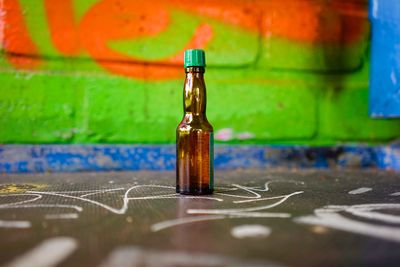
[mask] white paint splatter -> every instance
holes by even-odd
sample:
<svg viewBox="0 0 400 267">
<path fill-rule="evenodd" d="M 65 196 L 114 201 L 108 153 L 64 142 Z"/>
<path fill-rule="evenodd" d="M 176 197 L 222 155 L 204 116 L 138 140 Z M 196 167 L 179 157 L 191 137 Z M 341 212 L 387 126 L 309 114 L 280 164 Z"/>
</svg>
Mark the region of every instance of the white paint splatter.
<svg viewBox="0 0 400 267">
<path fill-rule="evenodd" d="M 143 256 L 140 249 L 132 246 L 133 247 L 120 247 L 113 250 L 107 257 L 98 267 L 111 267 L 109 266 L 116 267 L 132 267 L 143 266 Z"/>
<path fill-rule="evenodd" d="M 115 189 L 98 190 L 94 190 L 94 192 L 89 193 L 79 196 L 82 197 L 86 197 L 92 195 L 105 193 L 110 192 L 124 190 L 124 188 L 117 188 Z"/>
<path fill-rule="evenodd" d="M 21 194 L 10 194 L 0 195 L 0 197 L 7 197 L 24 196 L 33 196 L 35 197 L 27 200 L 10 203 L 2 204 L 1 203 L 0 207 L 6 207 L 12 205 L 17 205 L 25 203 L 33 202 L 38 200 L 42 198 L 42 196 L 38 194 L 28 194 L 25 193 Z"/>
<path fill-rule="evenodd" d="M 347 218 L 338 213 L 341 212 L 347 212 L 353 215 L 372 220 L 376 220 L 387 223 L 400 223 L 400 216 L 373 212 L 373 210 L 381 210 L 400 209 L 400 204 L 386 203 L 377 203 L 375 204 L 367 204 L 347 206 L 326 206 L 320 209 L 315 210 L 314 215 L 298 217 L 294 219 L 296 222 L 300 223 L 317 225 L 329 227 L 335 229 L 349 232 L 383 239 L 391 241 L 400 242 L 400 227 L 395 227 L 383 225 L 378 225 L 370 223 L 358 221 L 353 219 Z"/>
<path fill-rule="evenodd" d="M 233 130 L 230 128 L 224 128 L 219 130 L 218 130 L 215 135 L 215 139 L 221 141 L 228 141 L 233 139 Z"/>
<path fill-rule="evenodd" d="M 279 205 L 283 203 L 289 198 L 292 196 L 300 194 L 304 193 L 302 192 L 304 191 L 299 191 L 287 195 L 283 195 L 278 197 L 271 197 L 274 198 L 280 198 L 280 200 L 272 204 L 261 206 L 248 208 L 230 209 L 188 209 L 187 212 L 189 214 L 222 214 L 231 215 L 240 212 L 250 212 L 263 210 L 268 209 L 270 209 Z M 267 199 L 269 198 L 264 198 Z"/>
<path fill-rule="evenodd" d="M 379 8 L 378 3 L 380 1 L 376 0 L 373 0 L 372 3 L 372 9 L 373 17 L 376 18 L 377 18 L 378 10 L 378 6 Z"/>
<path fill-rule="evenodd" d="M 29 208 L 69 208 L 77 210 L 75 211 L 82 212 L 83 210 L 83 208 L 79 206 L 73 205 L 55 204 L 38 204 L 20 205 L 13 205 L 11 204 L 7 206 L 0 206 L 0 209 L 10 209 Z"/>
<path fill-rule="evenodd" d="M 265 187 L 260 189 L 256 188 L 247 187 L 235 184 L 236 189 L 241 189 L 250 193 L 254 196 L 247 196 L 224 194 L 220 193 L 220 195 L 232 196 L 236 197 L 256 199 L 258 200 L 275 199 L 280 199 L 272 204 L 248 208 L 230 209 L 189 209 L 185 212 L 188 214 L 202 214 L 207 216 L 187 217 L 164 221 L 151 226 L 151 230 L 154 232 L 162 230 L 167 228 L 189 223 L 212 220 L 231 218 L 288 218 L 292 216 L 287 213 L 258 212 L 260 211 L 273 208 L 283 203 L 292 196 L 303 193 L 303 191 L 294 192 L 290 194 L 267 198 L 261 198 L 261 195 L 253 191 L 263 191 L 265 192 L 269 190 L 268 185 L 270 182 L 265 183 Z"/>
<path fill-rule="evenodd" d="M 20 229 L 29 228 L 31 227 L 31 223 L 28 221 L 10 221 L 0 220 L 0 228 L 18 228 Z"/>
<path fill-rule="evenodd" d="M 24 254 L 19 256 L 13 261 L 5 265 L 7 267 L 51 267 L 56 266 L 63 261 L 69 256 L 77 249 L 78 245 L 77 241 L 75 239 L 68 237 L 54 237 L 56 238 L 51 238 L 44 241 L 37 246 L 32 249 Z"/>
<path fill-rule="evenodd" d="M 155 232 L 171 227 L 189 223 L 193 223 L 197 222 L 213 220 L 224 219 L 226 218 L 226 216 L 221 215 L 217 215 L 213 216 L 205 216 L 189 217 L 179 218 L 172 220 L 165 221 L 151 225 L 151 231 Z"/>
<path fill-rule="evenodd" d="M 45 219 L 50 219 L 48 220 L 57 219 L 75 219 L 79 218 L 79 215 L 76 213 L 65 213 L 63 214 L 47 214 L 45 215 Z"/>
<path fill-rule="evenodd" d="M 35 191 L 27 191 L 30 193 L 55 196 L 67 198 L 74 199 L 89 203 L 103 208 L 115 214 L 124 214 L 127 212 L 130 200 L 158 199 L 180 198 L 203 199 L 213 200 L 220 201 L 224 201 L 221 199 L 212 197 L 194 196 L 182 196 L 176 193 L 172 194 L 161 195 L 138 197 L 129 197 L 130 192 L 137 189 L 142 188 L 151 188 L 172 189 L 176 189 L 172 186 L 154 185 L 136 185 L 131 187 L 126 190 L 122 199 L 123 203 L 121 207 L 119 208 L 112 207 L 108 205 L 92 199 L 86 198 L 88 196 L 93 194 L 89 193 L 79 196 L 68 195 L 62 192 Z M 121 190 L 121 188 L 113 189 L 100 190 L 100 192 L 96 189 L 94 193 L 103 193 L 117 190 Z"/>
<path fill-rule="evenodd" d="M 348 194 L 362 194 L 368 192 L 372 190 L 372 188 L 364 187 L 360 187 L 362 188 L 355 189 L 348 192 Z"/>
<path fill-rule="evenodd" d="M 381 221 L 387 223 L 395 223 L 400 224 L 400 216 L 383 213 L 374 212 L 377 210 L 393 210 L 395 209 L 400 210 L 400 204 L 395 204 L 389 203 L 379 204 L 381 203 L 377 204 L 368 204 L 354 205 L 349 207 L 345 209 L 345 211 L 354 215 L 368 219 Z"/>
<path fill-rule="evenodd" d="M 235 227 L 231 229 L 231 235 L 236 238 L 240 239 L 247 238 L 264 238 L 270 235 L 271 231 L 272 230 L 268 227 L 261 225 L 241 225 Z"/>
<path fill-rule="evenodd" d="M 228 257 L 216 254 L 203 253 L 199 252 L 155 250 L 146 250 L 133 246 L 128 246 L 124 247 L 116 247 L 98 267 L 130 267 L 149 266 L 147 267 L 162 266 L 168 267 L 177 266 L 191 266 L 214 267 L 220 266 L 239 267 L 258 267 L 263 266 L 276 267 L 280 267 L 284 266 L 270 261 L 264 262 L 258 260 L 254 262 L 233 257 Z"/>
<path fill-rule="evenodd" d="M 396 192 L 391 194 L 389 195 L 391 196 L 400 196 L 400 192 Z"/>
<path fill-rule="evenodd" d="M 391 73 L 391 75 L 390 75 L 393 85 L 396 85 L 397 83 L 396 75 L 394 70 L 392 70 Z"/>
</svg>

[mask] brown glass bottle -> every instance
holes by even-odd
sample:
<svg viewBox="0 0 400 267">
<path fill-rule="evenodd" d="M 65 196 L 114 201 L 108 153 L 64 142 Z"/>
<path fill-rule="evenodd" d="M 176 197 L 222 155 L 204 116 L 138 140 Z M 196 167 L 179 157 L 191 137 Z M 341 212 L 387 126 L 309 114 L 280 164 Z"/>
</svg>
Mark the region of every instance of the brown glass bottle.
<svg viewBox="0 0 400 267">
<path fill-rule="evenodd" d="M 189 66 L 185 68 L 186 76 L 184 87 L 184 116 L 176 131 L 177 136 L 176 145 L 177 160 L 176 171 L 176 189 L 177 193 L 194 195 L 211 194 L 213 191 L 213 129 L 206 117 L 206 89 L 204 79 L 205 68 L 202 66 L 191 66 L 185 62 Z"/>
</svg>

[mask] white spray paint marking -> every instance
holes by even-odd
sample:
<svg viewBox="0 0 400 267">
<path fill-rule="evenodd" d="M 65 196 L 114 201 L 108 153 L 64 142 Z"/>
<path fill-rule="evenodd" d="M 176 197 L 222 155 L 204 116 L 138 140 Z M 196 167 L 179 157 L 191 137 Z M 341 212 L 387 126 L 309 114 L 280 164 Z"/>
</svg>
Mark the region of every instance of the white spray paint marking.
<svg viewBox="0 0 400 267">
<path fill-rule="evenodd" d="M 13 261 L 6 265 L 6 267 L 51 267 L 56 266 L 63 261 L 77 249 L 78 245 L 77 241 L 75 239 L 68 237 L 54 237 L 56 238 L 51 238 L 44 241 L 37 246 L 32 249 L 24 254 L 19 256 Z"/>
<path fill-rule="evenodd" d="M 269 236 L 271 232 L 270 228 L 262 225 L 241 225 L 235 227 L 231 229 L 231 235 L 236 238 L 240 239 L 245 238 L 263 238 Z"/>
<path fill-rule="evenodd" d="M 270 191 L 269 185 L 272 183 L 284 182 L 287 183 L 303 184 L 305 183 L 301 181 L 285 180 L 287 181 L 274 180 L 272 181 L 268 181 L 264 184 L 264 188 L 250 187 L 240 185 L 236 184 L 231 185 L 235 187 L 230 190 L 231 191 L 237 191 L 240 189 L 248 192 L 254 196 L 234 194 L 232 194 L 217 192 L 214 194 L 225 196 L 239 198 L 245 199 L 246 200 L 242 200 L 232 201 L 235 203 L 243 203 L 257 201 L 270 199 L 274 199 L 272 198 L 261 198 L 261 195 L 256 192 L 266 192 Z"/>
<path fill-rule="evenodd" d="M 123 199 L 123 203 L 122 207 L 118 209 L 102 203 L 98 201 L 93 200 L 77 196 L 73 196 L 60 193 L 45 192 L 33 191 L 28 191 L 32 193 L 33 193 L 56 196 L 68 198 L 80 200 L 84 202 L 87 202 L 101 207 L 113 213 L 118 214 L 125 214 L 128 208 L 128 203 L 129 201 L 127 195 L 128 197 L 129 192 L 135 188 L 137 187 L 136 186 L 129 188 L 125 193 Z"/>
<path fill-rule="evenodd" d="M 56 193 L 73 194 L 90 193 L 94 193 L 107 190 L 124 190 L 124 188 L 118 188 L 114 189 L 101 189 L 85 190 L 79 190 L 63 191 L 51 191 L 52 193 Z"/>
<path fill-rule="evenodd" d="M 233 129 L 229 128 L 225 128 L 218 130 L 215 134 L 215 140 L 225 141 L 229 141 L 229 140 L 233 139 Z"/>
<path fill-rule="evenodd" d="M 135 247 L 122 247 L 114 249 L 107 257 L 106 260 L 101 263 L 98 267 L 134 267 L 143 266 L 143 256 L 139 249 Z"/>
<path fill-rule="evenodd" d="M 391 210 L 395 209 L 399 210 L 400 208 L 400 204 L 384 203 L 382 204 L 368 204 L 354 205 L 349 207 L 345 209 L 345 211 L 357 216 L 373 220 L 376 220 L 388 223 L 399 223 L 400 225 L 400 216 L 396 215 L 387 214 L 375 212 L 372 211 L 379 210 Z"/>
<path fill-rule="evenodd" d="M 276 267 L 282 267 L 283 265 L 272 263 L 274 262 L 266 261 L 262 262 L 258 260 L 253 262 L 232 257 L 228 257 L 216 254 L 211 254 L 198 252 L 176 251 L 154 250 L 146 250 L 133 246 L 128 246 L 126 247 L 118 247 L 112 251 L 102 263 L 97 267 L 137 267 L 141 266 L 152 267 L 157 267 L 161 266 L 165 267 L 188 266 L 217 267 L 259 267 L 263 266 Z"/>
<path fill-rule="evenodd" d="M 158 199 L 170 199 L 174 198 L 185 199 L 198 199 L 213 200 L 221 202 L 224 200 L 220 198 L 211 197 L 197 196 L 179 195 L 181 194 L 172 193 L 174 194 L 158 195 L 153 196 L 137 197 L 131 197 L 127 199 L 132 200 L 139 200 Z"/>
<path fill-rule="evenodd" d="M 67 194 L 61 192 L 39 191 L 28 191 L 28 193 L 56 196 L 61 197 L 79 200 L 85 202 L 101 207 L 115 214 L 125 214 L 128 209 L 128 205 L 130 200 L 150 199 L 158 199 L 179 198 L 202 199 L 210 200 L 223 201 L 222 199 L 218 198 L 211 197 L 193 196 L 182 196 L 178 194 L 174 193 L 175 194 L 160 195 L 140 197 L 128 197 L 130 192 L 137 189 L 142 188 L 151 188 L 172 189 L 176 189 L 172 186 L 154 185 L 136 185 L 127 189 L 124 194 L 122 201 L 123 201 L 121 208 L 115 208 L 95 200 L 84 197 L 92 194 L 91 193 L 85 194 L 82 196 L 67 195 Z M 92 193 L 110 192 L 111 191 L 120 190 L 120 188 L 115 189 L 96 190 Z M 72 190 L 68 192 L 73 192 Z"/>
<path fill-rule="evenodd" d="M 111 192 L 116 191 L 124 190 L 124 188 L 115 188 L 117 189 L 112 189 L 100 190 L 96 190 L 96 192 L 93 192 L 82 195 L 79 196 L 81 197 L 86 197 L 92 195 L 103 193 Z"/>
<path fill-rule="evenodd" d="M 377 18 L 378 10 L 379 6 L 378 5 L 378 0 L 373 0 L 372 3 L 372 11 L 374 18 Z"/>
<path fill-rule="evenodd" d="M 36 201 L 42 198 L 42 196 L 38 194 L 29 194 L 23 193 L 21 194 L 12 194 L 0 195 L 0 197 L 20 196 L 34 196 L 34 198 L 22 201 L 15 202 L 11 203 L 1 204 L 0 207 L 4 207 L 12 205 L 17 205 L 32 202 Z"/>
<path fill-rule="evenodd" d="M 266 200 L 279 199 L 285 196 L 276 196 L 274 197 L 260 198 L 256 199 L 242 200 L 237 201 L 233 201 L 233 203 L 246 203 L 253 202 L 262 201 Z"/>
<path fill-rule="evenodd" d="M 384 203 L 379 203 L 375 204 L 367 204 L 348 206 L 327 206 L 314 211 L 315 215 L 305 216 L 295 218 L 295 221 L 299 223 L 310 224 L 324 226 L 353 233 L 379 238 L 391 241 L 400 242 L 400 227 L 387 226 L 358 221 L 344 217 L 338 212 L 347 212 L 366 219 L 382 221 L 388 223 L 400 223 L 400 216 L 393 215 L 374 212 L 371 210 L 381 210 L 400 209 L 400 204 Z"/>
<path fill-rule="evenodd" d="M 243 218 L 243 217 L 248 218 L 290 218 L 291 216 L 291 214 L 287 213 L 280 213 L 262 212 L 235 212 L 234 214 L 230 214 L 230 217 L 233 218 L 237 216 Z"/>
<path fill-rule="evenodd" d="M 31 223 L 28 221 L 10 221 L 0 220 L 0 228 L 18 228 L 20 229 L 29 228 L 31 227 Z"/>
<path fill-rule="evenodd" d="M 272 182 L 268 182 L 266 183 L 265 184 L 265 188 L 263 189 L 258 189 L 253 187 L 249 187 L 243 186 L 237 184 L 233 184 L 231 185 L 235 187 L 230 190 L 231 191 L 236 191 L 240 189 L 241 189 L 248 192 L 254 196 L 243 195 L 231 194 L 216 192 L 215 194 L 224 196 L 249 199 L 253 199 L 262 198 L 260 197 L 262 196 L 254 191 L 258 191 L 265 192 L 269 190 L 268 185 L 268 184 Z"/>
<path fill-rule="evenodd" d="M 393 85 L 396 85 L 397 83 L 396 75 L 394 70 L 392 68 L 391 75 L 390 75 Z"/>
<path fill-rule="evenodd" d="M 47 214 L 45 215 L 45 219 L 50 219 L 48 220 L 57 219 L 75 219 L 79 218 L 79 215 L 76 213 L 65 213 L 63 214 Z"/>
<path fill-rule="evenodd" d="M 74 209 L 79 212 L 83 212 L 83 208 L 79 206 L 73 205 L 55 204 L 38 204 L 20 205 L 15 205 L 9 204 L 11 205 L 4 206 L 0 206 L 0 209 L 8 209 L 27 208 L 69 208 Z"/>
<path fill-rule="evenodd" d="M 49 191 L 27 191 L 27 194 L 17 194 L 20 195 L 35 196 L 31 199 L 17 202 L 0 205 L 0 209 L 21 208 L 71 208 L 81 212 L 84 208 L 74 205 L 50 204 L 32 204 L 26 205 L 26 202 L 32 202 L 42 198 L 46 195 L 78 200 L 101 207 L 115 214 L 126 214 L 129 202 L 133 200 L 142 200 L 171 199 L 176 198 L 183 199 L 187 198 L 192 199 L 196 199 L 213 200 L 223 202 L 221 198 L 202 196 L 184 196 L 174 193 L 135 197 L 128 195 L 135 190 L 145 188 L 156 189 L 166 189 L 170 190 L 175 188 L 171 186 L 157 185 L 136 185 L 127 189 L 124 194 L 122 200 L 122 206 L 118 208 L 113 207 L 99 201 L 86 197 L 93 195 L 123 190 L 124 188 L 103 189 L 93 190 L 65 191 L 59 191 L 55 192 Z M 247 195 L 242 195 L 219 193 L 221 195 L 232 197 L 246 199 L 239 201 L 232 201 L 235 203 L 243 203 L 255 201 L 278 199 L 275 203 L 268 205 L 258 207 L 239 209 L 217 210 L 199 210 L 193 209 L 186 212 L 190 214 L 207 214 L 208 216 L 189 217 L 172 220 L 159 223 L 152 226 L 152 231 L 158 231 L 172 226 L 200 221 L 228 218 L 289 218 L 291 215 L 287 213 L 280 213 L 258 212 L 259 211 L 275 207 L 283 203 L 290 197 L 294 195 L 303 193 L 303 190 L 286 195 L 266 198 L 262 198 L 258 192 L 265 192 L 269 191 L 269 184 L 273 182 L 283 182 L 281 181 L 267 181 L 262 188 L 254 187 L 248 187 L 236 184 L 231 188 L 221 188 L 222 190 L 233 191 L 241 190 L 247 192 Z M 46 214 L 45 219 L 74 219 L 78 218 L 78 214 L 74 213 L 68 213 L 66 214 Z M 282 181 L 285 182 L 294 182 L 292 181 Z"/>
<path fill-rule="evenodd" d="M 212 220 L 225 219 L 226 217 L 227 216 L 220 215 L 216 215 L 214 216 L 205 216 L 187 217 L 170 220 L 154 224 L 151 227 L 151 231 L 155 232 L 168 228 L 189 223 L 193 223 L 198 222 Z"/>
<path fill-rule="evenodd" d="M 154 232 L 162 230 L 167 228 L 189 223 L 204 221 L 221 219 L 230 218 L 289 218 L 291 215 L 287 213 L 280 213 L 260 212 L 256 212 L 263 210 L 270 209 L 279 205 L 283 203 L 292 196 L 303 193 L 303 191 L 299 191 L 290 194 L 274 197 L 269 198 L 272 199 L 280 199 L 280 200 L 272 204 L 257 207 L 236 209 L 189 209 L 185 212 L 188 214 L 207 214 L 207 216 L 187 217 L 170 220 L 158 223 L 151 226 L 151 230 Z M 258 189 L 268 191 L 268 184 L 267 182 L 264 189 Z M 259 196 L 255 195 L 256 199 Z M 241 185 L 240 188 L 243 189 Z"/>
<path fill-rule="evenodd" d="M 400 196 L 400 192 L 396 192 L 391 194 L 389 195 L 391 196 Z"/>
<path fill-rule="evenodd" d="M 188 209 L 187 212 L 189 214 L 224 214 L 228 215 L 233 214 L 239 212 L 250 212 L 263 210 L 268 209 L 270 209 L 279 205 L 286 201 L 286 200 L 292 196 L 303 193 L 303 191 L 299 191 L 287 195 L 283 195 L 278 198 L 282 198 L 280 200 L 272 204 L 261 206 L 248 208 L 230 209 Z"/>
<path fill-rule="evenodd" d="M 372 188 L 364 187 L 359 188 L 354 190 L 349 191 L 348 194 L 362 194 L 368 192 L 372 190 Z"/>
</svg>

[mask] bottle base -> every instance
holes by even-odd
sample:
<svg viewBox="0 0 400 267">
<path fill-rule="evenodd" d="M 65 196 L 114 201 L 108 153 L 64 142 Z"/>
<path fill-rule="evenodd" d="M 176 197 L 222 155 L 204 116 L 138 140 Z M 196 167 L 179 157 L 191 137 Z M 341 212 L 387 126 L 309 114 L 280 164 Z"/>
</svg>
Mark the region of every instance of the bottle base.
<svg viewBox="0 0 400 267">
<path fill-rule="evenodd" d="M 199 188 L 199 187 L 194 188 L 191 187 L 181 188 L 178 186 L 176 186 L 176 193 L 178 193 L 184 195 L 208 195 L 213 194 L 213 189 L 208 187 Z"/>
</svg>

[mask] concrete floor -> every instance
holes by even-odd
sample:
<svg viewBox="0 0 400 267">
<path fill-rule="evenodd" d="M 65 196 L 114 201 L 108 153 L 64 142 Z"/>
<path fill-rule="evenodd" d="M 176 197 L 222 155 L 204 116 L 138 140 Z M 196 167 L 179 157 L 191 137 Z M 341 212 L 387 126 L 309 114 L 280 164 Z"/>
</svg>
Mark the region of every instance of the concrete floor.
<svg viewBox="0 0 400 267">
<path fill-rule="evenodd" d="M 2 175 L 0 187 L 0 265 L 9 266 L 206 266 L 398 266 L 400 258 L 400 174 L 380 171 L 260 170 L 233 171 L 217 172 L 215 178 L 216 192 L 210 196 L 201 197 L 179 196 L 174 193 L 175 180 L 173 172 L 123 172 Z"/>
</svg>

